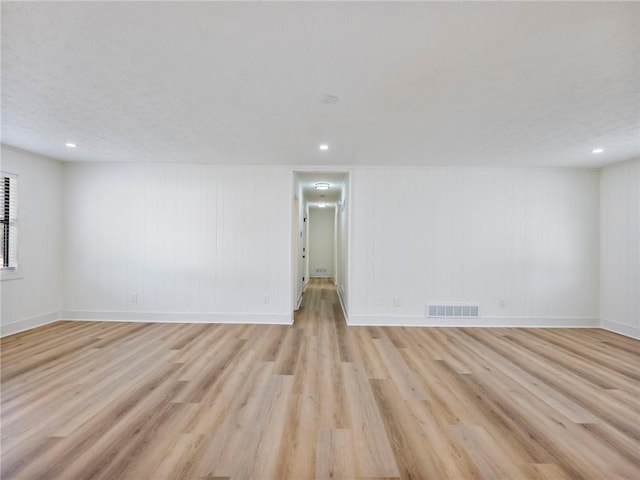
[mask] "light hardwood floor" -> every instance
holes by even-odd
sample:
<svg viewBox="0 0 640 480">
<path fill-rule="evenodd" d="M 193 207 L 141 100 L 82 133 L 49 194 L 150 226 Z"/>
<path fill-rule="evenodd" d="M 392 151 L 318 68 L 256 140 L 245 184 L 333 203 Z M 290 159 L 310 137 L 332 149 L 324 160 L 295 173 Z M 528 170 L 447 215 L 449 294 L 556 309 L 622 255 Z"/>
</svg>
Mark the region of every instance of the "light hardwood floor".
<svg viewBox="0 0 640 480">
<path fill-rule="evenodd" d="M 61 322 L 2 339 L 2 444 L 2 479 L 218 479 L 403 478 L 426 479 L 640 479 L 640 342 L 600 330 L 346 327 L 333 287 L 325 280 L 310 285 L 294 326 L 222 325 Z"/>
</svg>

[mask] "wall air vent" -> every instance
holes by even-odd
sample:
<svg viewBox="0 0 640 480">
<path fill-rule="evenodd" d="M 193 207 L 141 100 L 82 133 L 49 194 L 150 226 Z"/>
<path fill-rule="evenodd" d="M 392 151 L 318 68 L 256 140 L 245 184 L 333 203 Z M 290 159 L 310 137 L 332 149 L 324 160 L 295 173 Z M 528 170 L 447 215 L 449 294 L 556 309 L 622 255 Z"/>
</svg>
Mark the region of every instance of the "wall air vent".
<svg viewBox="0 0 640 480">
<path fill-rule="evenodd" d="M 479 306 L 478 304 L 457 303 L 437 303 L 427 305 L 427 316 L 435 318 L 476 318 L 480 317 Z"/>
</svg>

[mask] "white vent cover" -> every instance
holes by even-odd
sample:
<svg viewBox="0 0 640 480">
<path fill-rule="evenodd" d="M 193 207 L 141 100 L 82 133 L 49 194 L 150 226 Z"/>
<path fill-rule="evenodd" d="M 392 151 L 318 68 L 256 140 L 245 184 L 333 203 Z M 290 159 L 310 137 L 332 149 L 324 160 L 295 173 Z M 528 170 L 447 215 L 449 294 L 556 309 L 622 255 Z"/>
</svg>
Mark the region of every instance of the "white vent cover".
<svg viewBox="0 0 640 480">
<path fill-rule="evenodd" d="M 315 271 L 317 273 L 327 273 L 327 268 L 316 268 Z"/>
<path fill-rule="evenodd" d="M 479 308 L 479 304 L 453 303 L 439 303 L 435 304 L 427 304 L 427 317 L 461 318 L 476 318 L 480 317 Z"/>
</svg>

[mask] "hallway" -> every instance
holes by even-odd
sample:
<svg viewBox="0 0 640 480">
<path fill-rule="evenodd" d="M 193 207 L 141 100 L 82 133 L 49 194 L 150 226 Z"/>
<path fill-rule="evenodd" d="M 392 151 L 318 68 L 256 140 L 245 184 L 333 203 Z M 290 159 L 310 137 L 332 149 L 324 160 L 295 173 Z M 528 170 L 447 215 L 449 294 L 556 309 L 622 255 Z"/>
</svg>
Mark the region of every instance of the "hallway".
<svg viewBox="0 0 640 480">
<path fill-rule="evenodd" d="M 342 311 L 333 278 L 311 278 L 304 291 L 303 301 L 299 310 L 295 312 L 295 317 L 294 326 L 299 328 L 312 329 L 320 317 L 326 317 L 325 319 L 337 323 L 345 323 L 344 315 Z"/>
</svg>

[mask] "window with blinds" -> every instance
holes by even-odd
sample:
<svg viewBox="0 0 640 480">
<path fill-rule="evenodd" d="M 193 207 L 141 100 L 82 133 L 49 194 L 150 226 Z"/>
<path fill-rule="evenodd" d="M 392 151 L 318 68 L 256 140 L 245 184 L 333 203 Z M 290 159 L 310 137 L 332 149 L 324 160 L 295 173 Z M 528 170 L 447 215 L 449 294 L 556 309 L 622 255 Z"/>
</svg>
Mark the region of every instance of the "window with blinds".
<svg viewBox="0 0 640 480">
<path fill-rule="evenodd" d="M 11 174 L 0 172 L 0 177 L 1 181 L 0 188 L 0 200 L 1 224 L 0 241 L 1 245 L 0 258 L 0 270 L 16 270 L 17 266 L 17 177 Z"/>
</svg>

